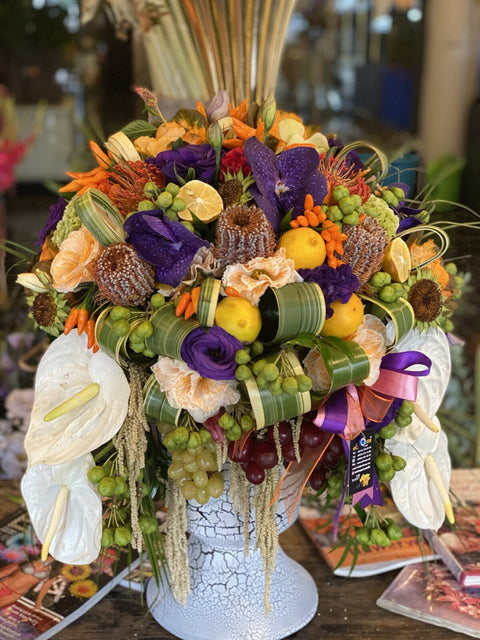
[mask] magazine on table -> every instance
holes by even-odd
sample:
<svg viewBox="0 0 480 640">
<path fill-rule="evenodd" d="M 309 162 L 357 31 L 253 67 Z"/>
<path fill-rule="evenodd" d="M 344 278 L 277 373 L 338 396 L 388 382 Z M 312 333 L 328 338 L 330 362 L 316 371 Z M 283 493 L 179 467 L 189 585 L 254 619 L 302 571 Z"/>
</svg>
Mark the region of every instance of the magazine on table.
<svg viewBox="0 0 480 640">
<path fill-rule="evenodd" d="M 390 571 L 421 560 L 430 560 L 436 557 L 428 545 L 415 529 L 411 527 L 403 520 L 391 501 L 386 498 L 385 516 L 393 519 L 402 526 L 403 536 L 399 541 L 392 541 L 388 547 L 372 545 L 366 550 L 359 545 L 356 559 L 351 549 L 345 554 L 345 546 L 333 540 L 333 522 L 334 512 L 329 511 L 324 513 L 320 506 L 316 507 L 314 503 L 306 502 L 300 507 L 299 520 L 304 529 L 319 550 L 323 558 L 332 569 L 335 575 L 346 577 L 364 577 Z M 349 513 L 345 507 L 339 519 L 338 540 L 350 528 L 352 532 L 355 526 L 361 526 L 361 522 L 355 513 Z M 338 567 L 344 553 L 345 557 Z"/>
<path fill-rule="evenodd" d="M 464 588 L 475 589 L 480 593 L 480 504 L 465 504 L 456 506 L 454 510 L 455 516 L 455 523 L 453 527 L 445 525 L 440 528 L 438 532 L 429 531 L 425 532 L 430 545 L 440 557 L 455 578 Z"/>
<path fill-rule="evenodd" d="M 427 563 L 421 562 L 404 567 L 391 584 L 377 600 L 376 604 L 383 609 L 427 623 L 448 629 L 474 637 L 480 638 L 480 599 L 464 590 L 442 562 L 433 562 Z"/>
<path fill-rule="evenodd" d="M 41 560 L 41 545 L 35 535 L 25 509 L 21 508 L 0 522 L 0 640 L 46 640 L 78 618 L 100 600 L 138 564 L 138 558 L 131 562 L 127 550 L 115 548 L 103 549 L 96 561 L 88 565 L 71 565 L 61 563 L 48 556 L 45 562 Z"/>
</svg>

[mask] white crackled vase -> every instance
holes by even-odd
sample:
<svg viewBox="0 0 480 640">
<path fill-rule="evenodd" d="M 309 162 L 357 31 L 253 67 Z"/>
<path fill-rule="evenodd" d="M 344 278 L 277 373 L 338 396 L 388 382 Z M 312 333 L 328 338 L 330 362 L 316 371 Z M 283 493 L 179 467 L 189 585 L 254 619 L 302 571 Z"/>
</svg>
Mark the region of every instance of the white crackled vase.
<svg viewBox="0 0 480 640">
<path fill-rule="evenodd" d="M 191 587 L 186 606 L 177 602 L 167 587 L 157 586 L 153 579 L 147 584 L 146 599 L 152 613 L 159 624 L 182 640 L 279 640 L 289 636 L 305 626 L 315 615 L 318 603 L 317 588 L 311 576 L 301 565 L 291 559 L 279 548 L 274 571 L 271 576 L 270 612 L 266 616 L 264 601 L 265 578 L 260 552 L 255 549 L 254 520 L 251 516 L 248 524 L 250 540 L 248 557 L 244 552 L 244 524 L 242 516 L 234 510 L 228 491 L 228 479 L 226 479 L 224 495 L 201 506 L 193 502 L 187 506 L 189 540 L 188 544 Z M 283 506 L 283 501 L 279 501 L 277 512 L 278 533 L 285 531 L 291 524 Z"/>
</svg>

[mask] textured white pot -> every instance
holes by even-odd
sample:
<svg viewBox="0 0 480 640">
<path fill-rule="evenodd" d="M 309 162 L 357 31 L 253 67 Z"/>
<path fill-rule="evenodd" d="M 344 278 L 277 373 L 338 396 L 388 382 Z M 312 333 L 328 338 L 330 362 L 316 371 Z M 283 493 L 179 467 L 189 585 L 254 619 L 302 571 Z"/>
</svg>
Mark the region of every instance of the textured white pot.
<svg viewBox="0 0 480 640">
<path fill-rule="evenodd" d="M 226 480 L 226 490 L 220 499 L 211 499 L 204 507 L 190 502 L 187 508 L 189 539 L 188 543 L 191 587 L 186 606 L 177 602 L 167 587 L 157 587 L 153 579 L 147 584 L 146 598 L 152 614 L 159 624 L 182 640 L 279 640 L 287 637 L 305 626 L 315 615 L 318 603 L 317 588 L 312 578 L 303 567 L 291 559 L 280 549 L 276 558 L 276 565 L 271 577 L 270 613 L 265 615 L 264 598 L 265 578 L 262 566 L 262 557 L 255 548 L 254 527 L 252 517 L 248 524 L 250 536 L 250 549 L 247 557 L 244 552 L 244 526 L 242 517 L 235 512 L 230 499 Z M 280 534 L 289 527 L 288 516 L 280 500 L 277 512 L 277 523 Z"/>
</svg>

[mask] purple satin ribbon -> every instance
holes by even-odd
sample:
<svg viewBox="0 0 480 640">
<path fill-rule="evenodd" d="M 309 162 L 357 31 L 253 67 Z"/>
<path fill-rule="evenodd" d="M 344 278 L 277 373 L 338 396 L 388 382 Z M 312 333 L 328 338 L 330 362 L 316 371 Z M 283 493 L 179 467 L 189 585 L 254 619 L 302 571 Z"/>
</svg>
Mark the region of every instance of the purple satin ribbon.
<svg viewBox="0 0 480 640">
<path fill-rule="evenodd" d="M 415 402 L 417 395 L 418 381 L 418 377 L 429 375 L 432 363 L 431 359 L 421 352 L 415 351 L 407 351 L 398 353 L 391 353 L 384 356 L 381 361 L 380 374 L 376 382 L 370 386 L 371 390 L 387 396 L 391 396 Z M 425 366 L 420 370 L 409 370 L 410 367 L 420 365 Z"/>
</svg>

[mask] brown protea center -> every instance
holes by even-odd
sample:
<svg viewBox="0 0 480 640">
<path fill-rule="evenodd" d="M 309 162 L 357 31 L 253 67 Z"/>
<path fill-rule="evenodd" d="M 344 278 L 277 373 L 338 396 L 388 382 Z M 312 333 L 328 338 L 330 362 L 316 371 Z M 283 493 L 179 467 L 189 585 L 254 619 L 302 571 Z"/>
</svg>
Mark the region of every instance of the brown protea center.
<svg viewBox="0 0 480 640">
<path fill-rule="evenodd" d="M 32 317 L 39 326 L 44 327 L 50 327 L 55 321 L 57 313 L 57 306 L 51 294 L 46 291 L 35 296 L 32 307 Z"/>
<path fill-rule="evenodd" d="M 234 178 L 223 183 L 218 187 L 218 191 L 223 200 L 224 208 L 231 206 L 239 202 L 243 192 L 241 183 L 238 179 Z"/>
<path fill-rule="evenodd" d="M 134 306 L 143 304 L 152 293 L 154 289 L 155 274 L 154 268 L 139 257 L 134 248 L 125 243 L 117 243 L 104 248 L 94 265 L 95 278 L 100 291 L 103 295 L 115 305 Z"/>
<path fill-rule="evenodd" d="M 344 254 L 338 257 L 344 262 L 350 264 L 353 272 L 358 277 L 361 288 L 370 278 L 370 277 L 380 269 L 388 240 L 386 232 L 376 220 L 370 216 L 366 216 L 363 222 L 357 226 L 347 225 L 343 225 L 343 232 L 348 236 L 344 243 Z"/>
<path fill-rule="evenodd" d="M 254 205 L 249 206 L 241 204 L 229 207 L 222 212 L 217 220 L 214 254 L 218 258 L 232 264 L 240 262 L 244 263 L 258 256 L 268 256 L 272 254 L 275 248 L 275 233 L 262 210 Z"/>
<path fill-rule="evenodd" d="M 408 301 L 411 305 L 414 311 L 416 319 L 422 322 L 432 322 L 440 315 L 442 308 L 442 296 L 441 289 L 435 281 L 428 278 L 417 280 L 411 287 L 408 296 Z"/>
</svg>

